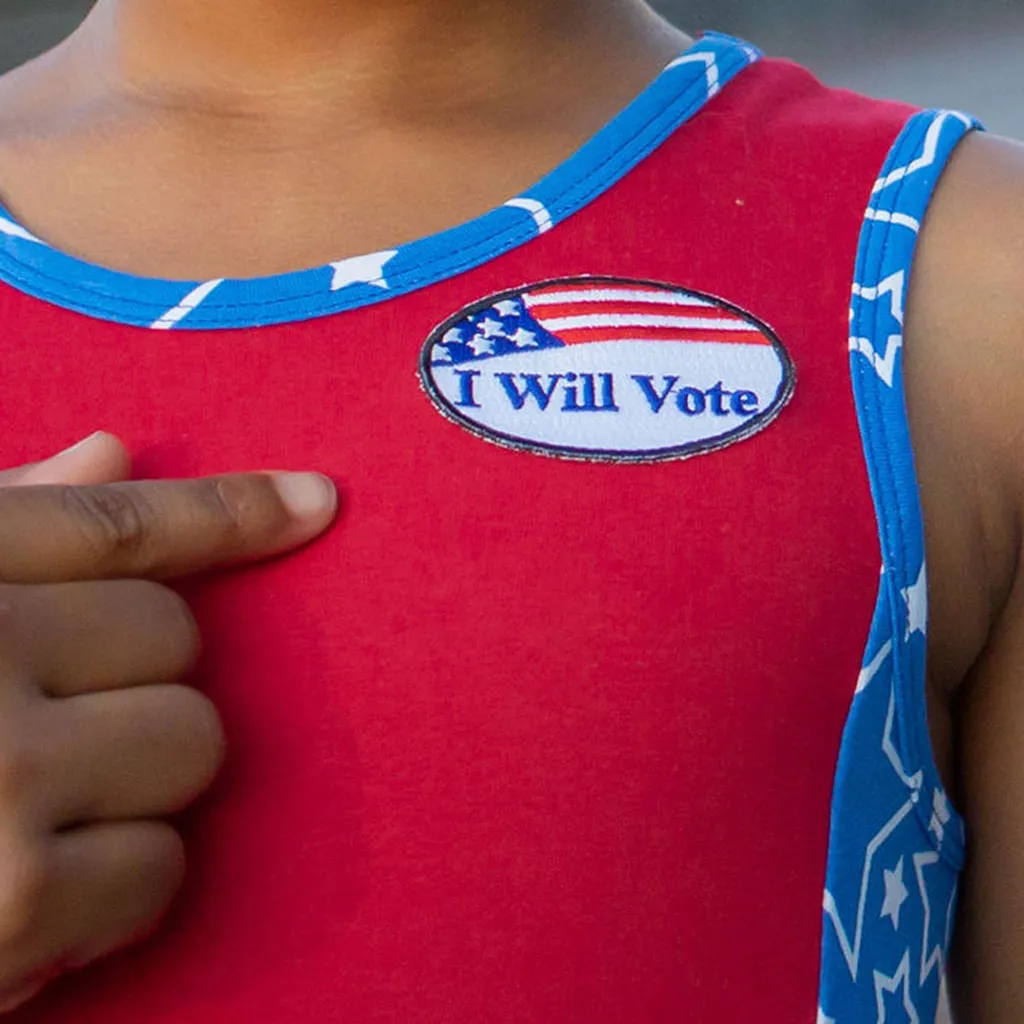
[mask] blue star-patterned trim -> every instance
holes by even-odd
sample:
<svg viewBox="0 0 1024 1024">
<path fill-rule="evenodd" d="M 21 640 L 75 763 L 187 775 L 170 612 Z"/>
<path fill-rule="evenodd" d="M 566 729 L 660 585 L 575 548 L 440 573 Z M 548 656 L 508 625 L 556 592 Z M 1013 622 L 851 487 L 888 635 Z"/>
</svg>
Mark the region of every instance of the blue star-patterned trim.
<svg viewBox="0 0 1024 1024">
<path fill-rule="evenodd" d="M 885 1021 L 933 1022 L 942 996 L 965 840 L 964 822 L 948 802 L 934 759 L 928 730 L 925 685 L 927 590 L 923 525 L 901 377 L 904 312 L 920 225 L 945 165 L 965 134 L 981 125 L 961 113 L 929 110 L 911 118 L 895 144 L 865 212 L 852 298 L 850 351 L 853 386 L 883 552 L 880 592 L 862 671 L 843 738 L 834 790 L 826 887 L 819 1024 L 863 1024 Z"/>
<path fill-rule="evenodd" d="M 0 206 L 0 279 L 20 290 L 60 306 L 103 319 L 141 327 L 203 330 L 252 327 L 304 320 L 356 308 L 399 296 L 465 272 L 543 234 L 609 189 L 701 109 L 744 69 L 761 57 L 752 46 L 723 34 L 708 33 L 668 66 L 646 90 L 581 149 L 525 193 L 482 216 L 450 230 L 390 250 L 349 258 L 323 267 L 260 279 L 180 282 L 135 277 L 88 264 L 55 249 L 33 235 Z"/>
</svg>

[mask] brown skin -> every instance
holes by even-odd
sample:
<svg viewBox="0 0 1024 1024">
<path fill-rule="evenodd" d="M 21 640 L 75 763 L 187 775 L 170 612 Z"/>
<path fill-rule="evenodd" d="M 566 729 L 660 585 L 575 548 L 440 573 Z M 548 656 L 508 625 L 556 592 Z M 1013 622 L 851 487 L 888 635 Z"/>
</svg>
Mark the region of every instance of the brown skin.
<svg viewBox="0 0 1024 1024">
<path fill-rule="evenodd" d="M 689 41 L 633 0 L 269 0 L 101 0 L 81 31 L 51 54 L 0 81 L 0 193 L 23 222 L 54 244 L 94 262 L 144 275 L 189 279 L 276 273 L 389 247 L 475 216 L 517 193 L 567 156 L 631 98 Z M 908 400 L 926 522 L 930 590 L 930 717 L 940 768 L 971 824 L 972 852 L 964 893 L 956 985 L 961 1024 L 1020 1024 L 1024 1012 L 1024 758 L 1018 737 L 1024 736 L 1024 597 L 1020 552 L 1024 490 L 1024 146 L 973 136 L 956 155 L 925 224 L 908 313 L 905 358 Z M 159 630 L 174 630 L 153 589 L 153 621 L 140 626 L 136 660 L 107 674 L 111 691 L 154 673 L 166 656 L 177 671 L 188 661 L 188 640 L 171 643 Z M 167 781 L 167 769 L 153 762 L 151 802 L 130 807 L 155 814 L 197 792 L 211 769 L 208 750 L 190 777 Z M 59 940 L 99 951 L 131 931 L 123 919 L 113 925 L 89 917 L 51 926 Z M 59 612 L 55 595 L 28 632 L 47 649 L 61 643 L 69 616 L 86 614 L 81 604 Z M 66 578 L 68 557 L 38 550 L 26 577 Z M 26 982 L 6 966 L 23 933 L 0 928 L 0 984 Z M 95 784 L 90 808 L 114 815 L 125 796 L 108 780 Z M 66 645 L 58 685 L 74 686 L 76 660 L 91 655 Z M 97 846 L 91 863 L 116 878 L 117 868 Z M 157 880 L 155 902 L 162 905 L 174 884 Z M 164 830 L 137 839 L 175 845 Z M 102 741 L 84 729 L 82 747 Z"/>
<path fill-rule="evenodd" d="M 144 275 L 187 279 L 268 274 L 317 265 L 420 237 L 482 213 L 518 193 L 570 154 L 644 87 L 686 44 L 687 39 L 637 4 L 612 0 L 479 0 L 374 0 L 101 0 L 79 33 L 51 54 L 0 81 L 0 184 L 13 213 L 51 243 L 99 263 Z"/>
<path fill-rule="evenodd" d="M 85 964 L 149 933 L 159 921 L 181 883 L 184 860 L 181 839 L 164 818 L 189 805 L 211 783 L 223 758 L 224 742 L 217 712 L 203 695 L 181 684 L 198 654 L 198 632 L 189 610 L 175 592 L 153 581 L 284 552 L 313 538 L 334 518 L 334 487 L 319 476 L 243 475 L 179 482 L 122 483 L 130 468 L 127 453 L 116 439 L 100 434 L 73 451 L 43 463 L 0 474 L 0 1013 L 32 997 L 53 973 Z"/>
<path fill-rule="evenodd" d="M 961 1024 L 1015 1024 L 1024 1019 L 1024 674 L 1024 577 L 1021 547 L 1024 504 L 1024 196 L 1024 145 L 974 135 L 960 148 L 941 185 L 925 226 L 907 317 L 905 378 L 926 522 L 930 593 L 929 659 L 933 737 L 940 762 L 970 826 L 970 859 L 961 905 L 955 991 Z"/>
</svg>

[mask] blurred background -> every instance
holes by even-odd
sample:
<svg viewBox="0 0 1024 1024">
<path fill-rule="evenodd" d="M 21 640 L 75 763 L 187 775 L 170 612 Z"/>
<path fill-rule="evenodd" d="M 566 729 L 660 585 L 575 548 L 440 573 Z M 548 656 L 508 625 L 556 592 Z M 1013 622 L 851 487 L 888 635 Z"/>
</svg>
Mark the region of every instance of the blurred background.
<svg viewBox="0 0 1024 1024">
<path fill-rule="evenodd" d="M 796 58 L 828 81 L 872 95 L 904 99 L 920 105 L 962 108 L 980 116 L 992 130 L 1024 138 L 1024 0 L 656 0 L 654 5 L 689 31 L 712 27 L 744 36 L 774 54 Z M 0 71 L 51 45 L 67 33 L 89 8 L 92 0 L 0 0 Z"/>
</svg>

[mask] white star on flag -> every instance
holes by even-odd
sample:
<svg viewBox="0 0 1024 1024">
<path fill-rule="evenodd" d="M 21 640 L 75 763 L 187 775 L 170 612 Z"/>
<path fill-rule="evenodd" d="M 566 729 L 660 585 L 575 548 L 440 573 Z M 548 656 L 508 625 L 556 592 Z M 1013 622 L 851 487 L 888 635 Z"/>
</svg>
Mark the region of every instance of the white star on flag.
<svg viewBox="0 0 1024 1024">
<path fill-rule="evenodd" d="M 486 318 L 478 323 L 478 329 L 484 337 L 489 339 L 504 336 L 504 330 L 500 322 L 490 318 Z"/>
<path fill-rule="evenodd" d="M 493 353 L 494 349 L 494 341 L 481 335 L 476 335 L 467 342 L 469 348 L 478 356 L 485 353 Z"/>
<path fill-rule="evenodd" d="M 883 870 L 885 890 L 885 896 L 881 914 L 882 918 L 889 917 L 895 930 L 898 930 L 900 913 L 902 907 L 909 897 L 909 893 L 903 881 L 904 860 L 901 856 L 894 871 Z"/>
<path fill-rule="evenodd" d="M 459 327 L 453 327 L 443 336 L 443 343 L 446 345 L 457 344 L 461 344 L 463 339 L 462 332 Z"/>
<path fill-rule="evenodd" d="M 519 304 L 512 300 L 502 300 L 494 305 L 493 310 L 500 317 L 507 317 L 518 316 L 521 311 Z"/>
<path fill-rule="evenodd" d="M 390 287 L 384 275 L 384 267 L 399 253 L 396 249 L 355 257 L 330 264 L 334 271 L 331 290 L 336 291 L 354 284 L 367 284 L 386 290 Z"/>
<path fill-rule="evenodd" d="M 508 339 L 519 348 L 540 347 L 536 339 L 536 333 L 521 327 Z"/>
<path fill-rule="evenodd" d="M 908 618 L 906 637 L 908 641 L 915 632 L 919 632 L 923 635 L 927 634 L 928 609 L 927 604 L 927 584 L 926 565 L 922 563 L 921 571 L 917 580 L 911 587 L 901 590 L 901 594 L 907 606 Z"/>
</svg>

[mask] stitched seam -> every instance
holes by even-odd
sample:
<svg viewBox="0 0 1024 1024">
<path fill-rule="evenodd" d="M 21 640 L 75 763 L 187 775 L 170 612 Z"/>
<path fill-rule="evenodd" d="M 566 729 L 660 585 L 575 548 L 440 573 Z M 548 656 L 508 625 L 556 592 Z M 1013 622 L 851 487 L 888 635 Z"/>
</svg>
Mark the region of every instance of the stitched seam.
<svg viewBox="0 0 1024 1024">
<path fill-rule="evenodd" d="M 862 379 L 867 381 L 868 397 L 873 407 L 873 420 L 882 444 L 872 443 L 873 454 L 884 491 L 878 514 L 886 541 L 887 583 L 890 590 L 890 604 L 894 643 L 893 672 L 898 734 L 903 751 L 909 756 L 911 770 L 920 768 L 933 786 L 938 781 L 934 776 L 932 758 L 925 759 L 920 756 L 915 731 L 910 725 L 908 704 L 917 694 L 911 694 L 913 670 L 900 637 L 903 624 L 900 612 L 903 602 L 901 590 L 911 583 L 906 573 L 910 556 L 898 479 L 892 463 L 893 442 L 884 413 L 880 381 L 872 381 L 862 368 Z M 892 230 L 891 223 L 881 222 L 878 226 L 878 279 L 886 267 Z M 957 860 L 948 856 L 928 829 L 928 811 L 919 799 L 915 804 L 915 812 L 933 848 L 954 867 L 960 866 Z M 880 341 L 882 308 L 876 301 L 871 318 L 871 339 Z M 885 207 L 890 212 L 896 208 L 909 176 L 894 185 Z M 906 147 L 911 153 L 915 152 L 924 134 L 910 135 Z"/>
<path fill-rule="evenodd" d="M 920 687 L 913 678 L 912 667 L 904 656 L 897 659 L 899 685 L 896 691 L 897 723 L 904 748 L 932 785 L 945 791 L 937 766 L 928 728 L 927 699 L 927 657 L 923 661 Z M 891 463 L 894 444 L 886 418 L 880 415 L 881 432 L 885 438 L 885 457 L 890 489 L 893 496 L 894 522 L 902 557 L 903 585 L 907 588 L 914 582 L 905 575 L 909 566 L 910 546 L 907 534 L 912 530 L 919 535 L 922 557 L 926 557 L 920 499 L 914 475 L 909 506 L 914 509 L 916 522 L 908 522 L 899 476 Z M 959 870 L 963 865 L 963 849 L 960 840 L 963 827 L 963 816 L 950 804 L 952 831 L 948 845 L 936 839 L 934 843 L 938 853 L 952 866 Z M 903 304 L 905 313 L 917 244 L 915 237 L 905 269 Z M 927 834 L 931 835 L 930 828 L 932 807 L 920 800 L 916 806 L 918 817 Z M 896 185 L 889 209 L 895 210 L 912 177 L 908 175 Z M 900 390 L 899 411 L 908 437 L 909 433 L 905 403 L 905 391 Z M 893 227 L 891 223 L 885 226 L 882 260 L 884 266 Z M 922 125 L 921 140 L 937 117 L 944 116 L 940 111 Z M 881 411 L 881 386 L 875 388 L 876 408 Z M 922 220 L 934 190 L 930 190 L 918 220 Z M 918 742 L 922 725 L 927 739 L 925 748 Z M 876 329 L 881 310 L 876 306 Z M 905 345 L 905 324 L 900 327 Z M 902 595 L 898 593 L 894 596 L 902 601 Z M 903 647 L 896 647 L 902 655 Z"/>
<path fill-rule="evenodd" d="M 903 602 L 899 584 L 909 585 L 905 570 L 909 564 L 908 527 L 905 517 L 899 480 L 892 463 L 893 440 L 883 409 L 881 380 L 854 354 L 855 371 L 865 399 L 871 403 L 873 415 L 864 418 L 863 433 L 882 498 L 876 511 L 881 527 L 894 647 L 893 675 L 899 740 L 913 767 L 921 769 L 930 784 L 943 789 L 930 744 L 926 756 L 922 756 L 916 729 L 911 725 L 910 714 L 913 709 L 927 721 L 926 706 L 914 709 L 908 707 L 908 702 L 919 703 L 916 688 L 912 692 L 908 676 L 912 676 L 900 635 L 902 624 L 899 610 Z M 942 859 L 957 871 L 963 866 L 962 828 L 964 819 L 952 805 L 948 843 L 939 842 L 930 829 L 931 807 L 918 800 L 915 806 L 916 815 L 929 842 Z M 892 236 L 892 222 L 866 221 L 865 265 L 876 250 L 879 282 L 890 250 L 889 243 Z M 905 150 L 914 153 L 941 112 L 933 112 L 932 119 L 921 121 L 921 131 L 909 133 L 883 170 L 883 178 L 891 166 L 902 166 Z M 865 316 L 866 301 L 857 296 L 854 323 L 870 322 L 872 343 L 879 338 L 882 307 L 876 301 L 871 315 Z M 894 212 L 912 174 L 891 186 L 890 197 L 874 208 Z M 905 267 L 904 301 L 909 287 L 912 259 Z M 913 507 L 919 510 L 919 502 L 914 495 Z M 875 280 L 873 275 L 860 281 Z M 916 253 L 916 241 L 911 250 Z"/>
</svg>

